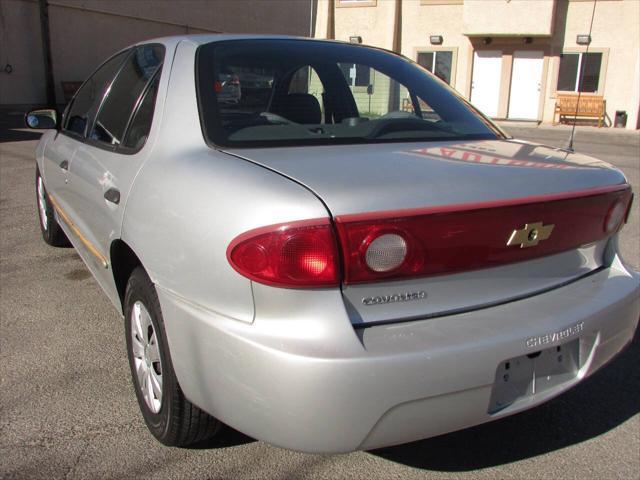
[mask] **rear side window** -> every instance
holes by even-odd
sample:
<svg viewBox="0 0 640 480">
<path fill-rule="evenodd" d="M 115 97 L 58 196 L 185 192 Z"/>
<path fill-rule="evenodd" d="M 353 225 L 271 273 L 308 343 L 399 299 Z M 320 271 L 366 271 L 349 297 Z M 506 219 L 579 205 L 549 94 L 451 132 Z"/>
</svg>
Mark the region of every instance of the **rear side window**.
<svg viewBox="0 0 640 480">
<path fill-rule="evenodd" d="M 158 88 L 160 75 L 156 74 L 146 90 L 138 105 L 128 129 L 126 135 L 123 145 L 128 148 L 136 150 L 143 146 L 147 138 L 150 131 L 153 117 L 155 101 Z"/>
<path fill-rule="evenodd" d="M 136 48 L 126 60 L 120 72 L 111 86 L 107 96 L 96 118 L 90 138 L 111 145 L 119 145 L 123 141 L 127 126 L 134 112 L 135 107 L 149 82 L 161 65 L 164 57 L 164 47 L 157 45 L 147 45 Z"/>
<path fill-rule="evenodd" d="M 124 59 L 130 51 L 126 51 L 118 54 L 107 61 L 83 84 L 76 94 L 72 103 L 69 108 L 63 130 L 83 137 L 86 135 L 86 131 L 91 119 L 98 109 L 104 97 L 106 89 L 119 69 Z"/>
</svg>

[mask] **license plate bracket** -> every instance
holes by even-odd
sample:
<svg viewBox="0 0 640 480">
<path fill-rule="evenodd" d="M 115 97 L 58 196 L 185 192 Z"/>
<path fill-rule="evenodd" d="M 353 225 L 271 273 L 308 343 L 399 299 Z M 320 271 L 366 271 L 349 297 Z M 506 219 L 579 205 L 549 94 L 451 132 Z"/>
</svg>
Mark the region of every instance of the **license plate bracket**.
<svg viewBox="0 0 640 480">
<path fill-rule="evenodd" d="M 494 414 L 510 406 L 519 400 L 528 397 L 547 391 L 558 385 L 562 384 L 575 378 L 579 369 L 579 338 L 565 344 L 552 347 L 536 352 L 506 360 L 499 364 L 496 370 L 493 388 L 488 410 L 488 414 Z"/>
</svg>

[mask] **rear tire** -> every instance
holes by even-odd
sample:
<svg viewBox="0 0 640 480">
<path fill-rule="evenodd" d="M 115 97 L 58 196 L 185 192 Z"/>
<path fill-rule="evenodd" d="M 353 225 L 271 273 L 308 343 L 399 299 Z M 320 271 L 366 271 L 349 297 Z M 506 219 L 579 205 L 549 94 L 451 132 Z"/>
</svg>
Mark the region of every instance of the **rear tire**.
<svg viewBox="0 0 640 480">
<path fill-rule="evenodd" d="M 151 433 L 163 444 L 169 446 L 185 446 L 208 439 L 215 435 L 220 428 L 220 422 L 194 405 L 183 395 L 174 371 L 166 337 L 163 319 L 155 287 L 142 267 L 137 267 L 128 280 L 125 297 L 125 330 L 128 356 L 136 395 L 144 420 Z"/>
<path fill-rule="evenodd" d="M 38 169 L 36 169 L 36 176 L 35 180 L 36 188 L 36 198 L 38 209 L 39 223 L 43 239 L 49 245 L 59 247 L 70 247 L 71 244 L 55 218 L 53 206 L 50 201 L 42 178 Z"/>
</svg>

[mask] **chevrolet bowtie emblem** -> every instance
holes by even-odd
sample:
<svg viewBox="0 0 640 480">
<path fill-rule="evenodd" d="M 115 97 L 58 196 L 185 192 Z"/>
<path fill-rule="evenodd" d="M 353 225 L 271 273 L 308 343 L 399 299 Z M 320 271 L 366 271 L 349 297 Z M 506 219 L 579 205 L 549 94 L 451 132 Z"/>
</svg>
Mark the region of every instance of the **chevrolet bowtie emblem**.
<svg viewBox="0 0 640 480">
<path fill-rule="evenodd" d="M 536 245 L 541 241 L 549 238 L 554 228 L 553 224 L 544 226 L 542 222 L 535 222 L 537 223 L 527 224 L 521 229 L 514 230 L 507 242 L 507 246 L 519 245 L 522 248 L 532 247 Z"/>
</svg>

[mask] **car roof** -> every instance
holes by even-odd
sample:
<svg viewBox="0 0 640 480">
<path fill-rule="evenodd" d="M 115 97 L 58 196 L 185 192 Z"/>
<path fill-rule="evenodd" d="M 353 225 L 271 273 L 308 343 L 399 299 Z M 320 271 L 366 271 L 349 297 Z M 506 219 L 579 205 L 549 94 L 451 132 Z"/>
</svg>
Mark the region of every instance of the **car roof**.
<svg viewBox="0 0 640 480">
<path fill-rule="evenodd" d="M 288 39 L 314 41 L 326 41 L 328 40 L 316 39 L 306 37 L 286 35 L 268 34 L 255 34 L 209 33 L 207 34 L 198 34 L 180 35 L 161 37 L 145 40 L 138 43 L 136 45 L 155 43 L 159 43 L 167 45 L 174 45 L 183 41 L 187 41 L 197 45 L 200 45 L 213 42 L 233 40 L 244 40 L 279 39 L 284 40 Z"/>
</svg>

